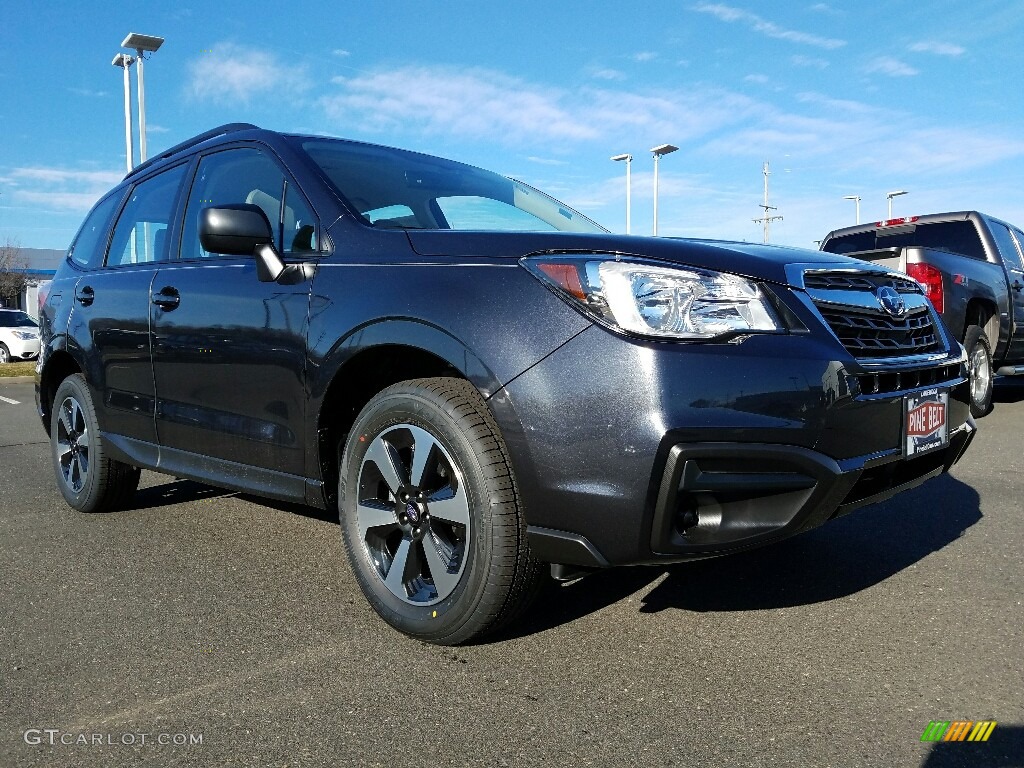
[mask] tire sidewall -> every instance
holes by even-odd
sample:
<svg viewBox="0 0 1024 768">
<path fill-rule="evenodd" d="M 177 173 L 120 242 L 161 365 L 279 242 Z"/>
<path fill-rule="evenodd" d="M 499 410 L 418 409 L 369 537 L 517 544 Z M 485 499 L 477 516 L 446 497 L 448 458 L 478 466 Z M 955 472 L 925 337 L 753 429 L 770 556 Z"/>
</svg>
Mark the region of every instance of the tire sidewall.
<svg viewBox="0 0 1024 768">
<path fill-rule="evenodd" d="M 991 345 L 984 331 L 978 326 L 969 326 L 965 334 L 964 345 L 968 358 L 968 362 L 970 374 L 969 385 L 969 393 L 971 412 L 976 417 L 983 416 L 991 410 L 994 384 L 993 383 L 993 367 Z M 980 345 L 984 350 L 988 361 L 989 375 L 988 386 L 981 401 L 976 400 L 974 396 L 974 383 L 975 369 L 972 361 L 976 348 Z"/>
<path fill-rule="evenodd" d="M 68 504 L 75 509 L 82 512 L 93 512 L 98 502 L 97 486 L 99 479 L 101 460 L 99 449 L 99 433 L 92 398 L 83 377 L 79 373 L 65 378 L 57 390 L 51 415 L 50 441 L 52 462 L 58 488 Z M 76 494 L 65 481 L 60 466 L 57 441 L 60 412 L 63 403 L 68 397 L 72 397 L 78 401 L 87 424 L 88 434 L 89 467 L 86 480 L 81 490 Z"/>
<path fill-rule="evenodd" d="M 339 518 L 352 569 L 367 599 L 382 617 L 402 632 L 425 639 L 439 640 L 457 633 L 473 617 L 485 591 L 493 549 L 491 545 L 493 535 L 490 502 L 492 494 L 477 455 L 473 440 L 443 408 L 424 393 L 385 391 L 371 402 L 358 417 L 350 432 L 342 455 L 339 476 Z M 417 606 L 401 600 L 387 588 L 372 566 L 365 546 L 359 535 L 356 519 L 359 475 L 365 455 L 376 436 L 403 422 L 427 430 L 446 450 L 458 466 L 467 496 L 470 512 L 470 532 L 463 574 L 456 589 L 441 602 L 425 606 Z"/>
</svg>

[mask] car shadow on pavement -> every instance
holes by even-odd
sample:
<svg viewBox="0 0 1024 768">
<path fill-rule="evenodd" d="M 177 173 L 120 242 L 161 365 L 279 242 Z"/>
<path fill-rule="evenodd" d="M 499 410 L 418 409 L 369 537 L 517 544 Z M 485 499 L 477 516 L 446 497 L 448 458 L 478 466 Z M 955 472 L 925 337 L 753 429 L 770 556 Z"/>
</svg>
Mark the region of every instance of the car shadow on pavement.
<svg viewBox="0 0 1024 768">
<path fill-rule="evenodd" d="M 979 496 L 974 489 L 947 474 L 883 503 L 866 507 L 814 530 L 773 545 L 743 553 L 667 566 L 611 569 L 553 589 L 538 602 L 525 619 L 500 638 L 533 634 L 568 622 L 597 611 L 643 589 L 663 576 L 667 576 L 642 598 L 640 612 L 650 613 L 670 609 L 705 612 L 760 610 L 818 603 L 848 596 L 879 583 L 948 545 L 981 519 Z"/>
<path fill-rule="evenodd" d="M 995 728 L 987 742 L 938 742 L 933 744 L 920 768 L 1024 768 L 1024 726 L 1016 725 L 1003 726 L 1000 722 Z"/>
<path fill-rule="evenodd" d="M 132 498 L 131 509 L 144 510 L 214 498 L 236 495 L 231 491 L 203 484 L 189 480 L 178 479 L 139 489 Z"/>
</svg>

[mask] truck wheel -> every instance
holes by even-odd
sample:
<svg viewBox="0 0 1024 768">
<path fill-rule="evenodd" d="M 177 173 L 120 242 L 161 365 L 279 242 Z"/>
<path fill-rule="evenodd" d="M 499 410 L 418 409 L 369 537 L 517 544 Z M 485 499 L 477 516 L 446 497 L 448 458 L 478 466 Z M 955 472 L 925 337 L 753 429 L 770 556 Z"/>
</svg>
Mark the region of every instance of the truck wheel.
<svg viewBox="0 0 1024 768">
<path fill-rule="evenodd" d="M 374 397 L 359 414 L 345 442 L 339 468 L 339 516 L 350 563 L 360 588 L 376 612 L 394 628 L 418 639 L 442 645 L 455 645 L 497 628 L 533 595 L 540 573 L 539 565 L 531 556 L 507 449 L 484 400 L 469 382 L 448 377 L 406 381 L 387 388 Z"/>
<path fill-rule="evenodd" d="M 76 510 L 84 512 L 100 512 L 115 509 L 127 503 L 135 493 L 140 479 L 140 468 L 107 458 L 105 442 L 98 428 L 93 402 L 84 377 L 80 374 L 74 374 L 63 380 L 57 390 L 52 411 L 50 437 L 53 464 L 58 486 L 67 503 Z"/>
<path fill-rule="evenodd" d="M 967 353 L 970 385 L 970 403 L 972 416 L 981 417 L 987 414 L 992 409 L 993 386 L 993 372 L 991 346 L 987 337 L 982 328 L 976 325 L 972 325 L 967 328 L 963 343 Z"/>
</svg>

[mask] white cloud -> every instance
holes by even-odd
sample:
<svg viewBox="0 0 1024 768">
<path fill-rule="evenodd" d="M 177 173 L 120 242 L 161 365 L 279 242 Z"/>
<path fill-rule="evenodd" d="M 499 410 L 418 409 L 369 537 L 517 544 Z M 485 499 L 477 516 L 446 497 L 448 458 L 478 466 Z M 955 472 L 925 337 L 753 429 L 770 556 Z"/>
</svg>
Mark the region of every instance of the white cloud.
<svg viewBox="0 0 1024 768">
<path fill-rule="evenodd" d="M 333 55 L 339 57 L 347 57 L 351 55 L 350 51 L 343 49 L 334 49 L 332 52 Z"/>
<path fill-rule="evenodd" d="M 795 66 L 821 69 L 822 70 L 828 67 L 831 64 L 826 60 L 816 57 L 810 57 L 802 55 L 794 55 L 790 57 L 790 62 Z"/>
<path fill-rule="evenodd" d="M 369 132 L 411 128 L 427 133 L 496 140 L 503 143 L 543 144 L 568 140 L 593 142 L 628 138 L 659 143 L 669 136 L 681 140 L 696 138 L 755 114 L 755 103 L 737 94 L 693 88 L 653 95 L 602 88 L 583 87 L 572 90 L 541 86 L 492 70 L 423 66 L 384 70 L 349 78 L 333 78 L 338 90 L 320 100 L 329 120 L 340 126 L 356 126 Z"/>
<path fill-rule="evenodd" d="M 759 84 L 766 84 L 769 82 L 769 78 L 762 74 L 751 74 L 744 77 L 744 81 Z"/>
<path fill-rule="evenodd" d="M 562 166 L 569 165 L 567 161 L 550 158 L 546 158 L 534 156 L 530 156 L 525 159 L 533 163 L 551 166 Z"/>
<path fill-rule="evenodd" d="M 918 70 L 903 62 L 893 57 L 887 56 L 881 56 L 867 63 L 861 70 L 868 74 L 882 74 L 894 77 L 900 77 L 915 76 L 919 74 Z"/>
<path fill-rule="evenodd" d="M 965 53 L 966 49 L 957 45 L 935 41 L 924 41 L 913 44 L 909 48 L 910 52 L 929 53 L 937 55 L 952 57 L 958 57 Z"/>
<path fill-rule="evenodd" d="M 68 87 L 67 90 L 74 94 L 89 98 L 104 98 L 111 94 L 107 91 L 99 91 L 85 88 L 73 87 Z"/>
<path fill-rule="evenodd" d="M 658 55 L 657 53 L 649 51 L 644 51 L 633 54 L 632 59 L 637 62 L 647 62 L 655 59 Z"/>
<path fill-rule="evenodd" d="M 296 93 L 304 91 L 310 86 L 304 66 L 289 66 L 282 63 L 272 54 L 265 51 L 226 42 L 215 45 L 209 52 L 192 61 L 188 67 L 190 76 L 189 91 L 197 99 L 223 103 L 249 103 L 253 97 L 267 92 L 280 93 Z"/>
<path fill-rule="evenodd" d="M 593 68 L 587 71 L 591 75 L 589 76 L 599 79 L 610 81 L 621 81 L 626 79 L 626 75 L 623 73 L 617 70 L 609 68 Z"/>
<path fill-rule="evenodd" d="M 38 182 L 48 184 L 70 184 L 89 187 L 104 186 L 109 187 L 118 183 L 123 177 L 125 173 L 118 171 L 86 171 L 57 168 L 37 167 L 16 168 L 11 171 L 11 178 L 23 181 Z"/>
<path fill-rule="evenodd" d="M 56 211 L 85 212 L 107 191 L 122 180 L 124 171 L 100 170 L 83 170 L 48 167 L 22 167 L 11 169 L 8 177 L 16 185 L 12 195 L 13 201 L 19 204 Z"/>
<path fill-rule="evenodd" d="M 703 3 L 693 7 L 692 10 L 709 14 L 724 22 L 732 23 L 737 22 L 744 23 L 755 31 L 772 38 L 785 40 L 791 42 L 832 50 L 846 45 L 846 40 L 827 38 L 809 33 L 786 29 L 751 12 L 722 4 Z"/>
</svg>

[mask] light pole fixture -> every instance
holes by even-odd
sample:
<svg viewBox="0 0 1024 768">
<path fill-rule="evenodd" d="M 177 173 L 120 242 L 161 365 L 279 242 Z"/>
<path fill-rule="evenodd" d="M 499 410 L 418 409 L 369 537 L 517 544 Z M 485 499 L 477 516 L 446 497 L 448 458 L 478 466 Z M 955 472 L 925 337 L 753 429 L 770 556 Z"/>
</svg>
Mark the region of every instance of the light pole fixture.
<svg viewBox="0 0 1024 768">
<path fill-rule="evenodd" d="M 140 163 L 147 160 L 144 86 L 144 69 L 143 65 L 145 54 L 155 52 L 164 43 L 164 38 L 134 33 L 130 33 L 121 44 L 123 48 L 133 49 L 137 52 L 138 68 L 138 95 L 140 142 Z"/>
<path fill-rule="evenodd" d="M 860 225 L 860 205 L 861 197 L 858 195 L 843 196 L 843 200 L 851 200 L 855 201 L 856 207 L 856 224 Z"/>
<path fill-rule="evenodd" d="M 130 87 L 129 68 L 136 61 L 132 56 L 119 52 L 112 60 L 112 65 L 123 69 L 124 89 L 124 104 L 126 151 L 126 163 L 128 171 L 132 171 L 134 155 L 132 131 L 132 117 L 130 95 Z"/>
<path fill-rule="evenodd" d="M 888 192 L 886 195 L 888 203 L 888 219 L 892 219 L 892 199 L 897 196 L 906 195 L 908 191 L 902 190 Z"/>
<path fill-rule="evenodd" d="M 613 161 L 624 161 L 626 168 L 626 234 L 631 234 L 631 170 L 632 154 L 619 154 L 609 158 Z"/>
<path fill-rule="evenodd" d="M 661 156 L 669 154 L 678 150 L 679 148 L 670 144 L 664 144 L 652 148 L 650 151 L 652 152 L 654 161 L 654 210 L 653 233 L 656 237 L 658 233 L 658 212 L 659 168 L 659 160 Z"/>
</svg>

